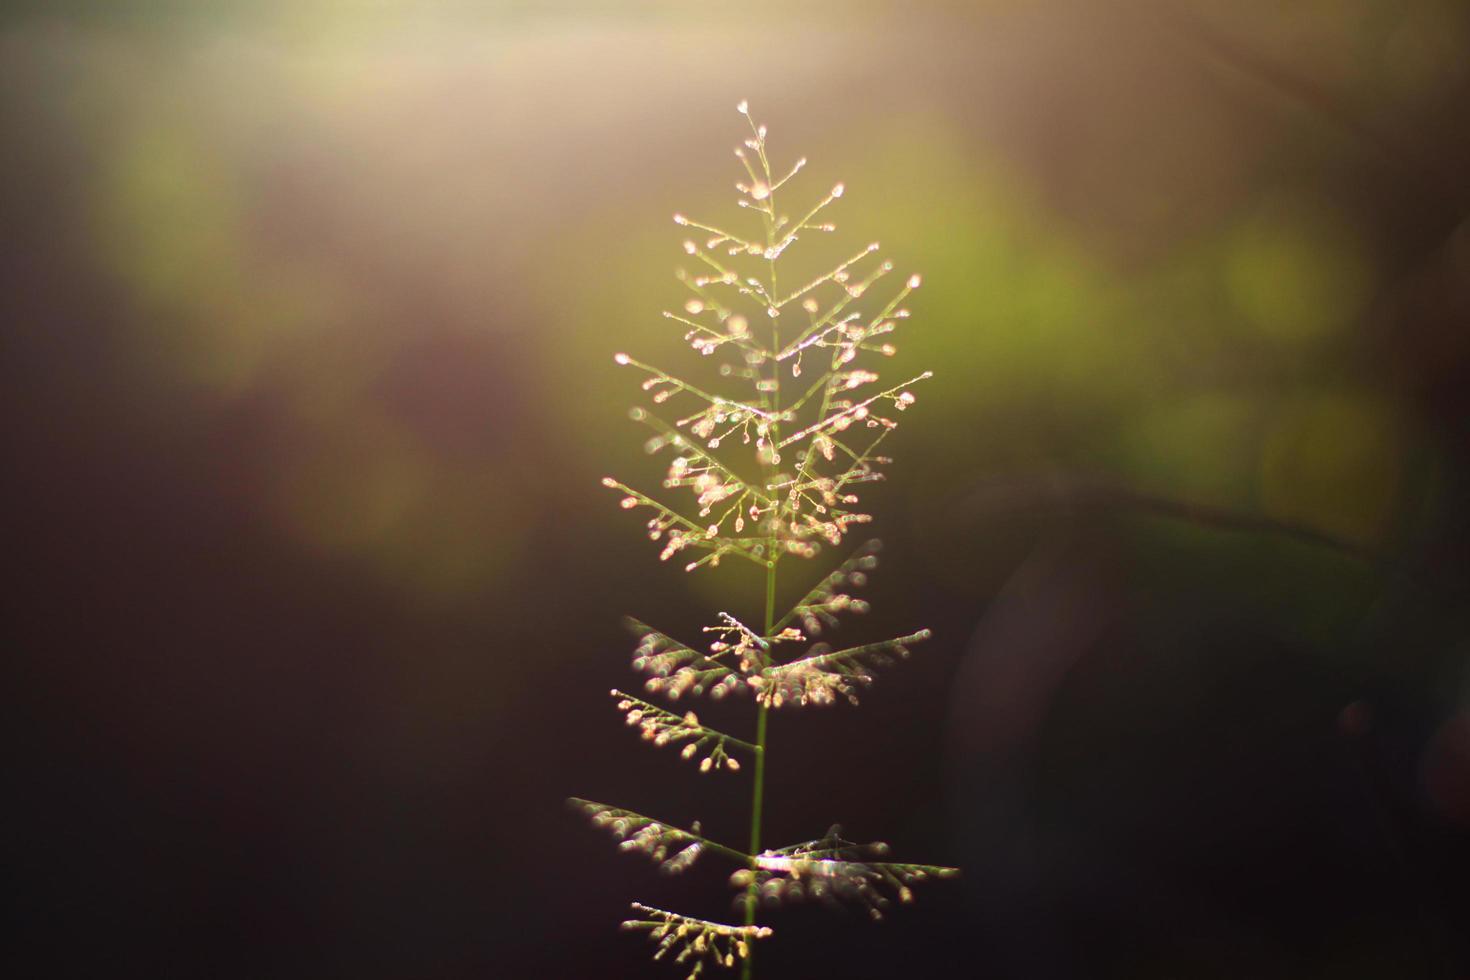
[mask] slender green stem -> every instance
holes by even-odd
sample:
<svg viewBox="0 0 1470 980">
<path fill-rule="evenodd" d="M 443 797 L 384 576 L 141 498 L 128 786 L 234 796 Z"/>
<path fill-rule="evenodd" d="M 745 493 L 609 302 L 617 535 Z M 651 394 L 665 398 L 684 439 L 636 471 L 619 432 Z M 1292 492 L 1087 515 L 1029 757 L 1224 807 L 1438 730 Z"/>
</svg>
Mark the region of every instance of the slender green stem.
<svg viewBox="0 0 1470 980">
<path fill-rule="evenodd" d="M 763 700 L 758 706 L 756 728 L 749 852 L 751 872 L 756 871 L 756 861 L 761 847 L 768 706 Z M 765 153 L 763 135 L 751 119 L 751 126 L 756 135 L 759 157 L 766 184 L 772 191 L 766 201 L 764 220 L 770 279 L 768 294 L 773 304 L 777 292 L 776 257 L 770 250 L 775 243 L 776 221 L 775 197 L 771 169 Z M 781 510 L 775 506 L 771 515 L 766 554 L 765 608 L 763 636 L 771 637 L 776 618 L 775 607 L 777 566 L 779 557 L 777 550 L 777 524 Z M 769 435 L 773 460 L 767 467 L 768 483 L 775 470 L 774 455 L 780 443 L 780 365 L 773 360 L 770 399 L 773 416 Z M 755 925 L 758 897 L 758 887 L 753 874 L 745 902 L 745 926 Z M 742 960 L 741 979 L 748 980 L 753 976 L 754 946 Z M 772 316 L 772 352 L 780 349 L 780 331 L 778 319 Z"/>
<path fill-rule="evenodd" d="M 752 865 L 760 851 L 763 810 L 765 756 L 766 752 L 768 707 L 764 702 L 758 708 L 756 733 L 750 837 L 748 852 L 751 856 Z M 776 562 L 773 554 L 767 565 L 764 633 L 768 636 L 772 633 L 775 617 Z M 753 879 L 746 896 L 745 909 L 745 926 L 754 926 L 759 891 Z M 742 980 L 749 980 L 753 972 L 754 949 L 742 962 Z"/>
</svg>

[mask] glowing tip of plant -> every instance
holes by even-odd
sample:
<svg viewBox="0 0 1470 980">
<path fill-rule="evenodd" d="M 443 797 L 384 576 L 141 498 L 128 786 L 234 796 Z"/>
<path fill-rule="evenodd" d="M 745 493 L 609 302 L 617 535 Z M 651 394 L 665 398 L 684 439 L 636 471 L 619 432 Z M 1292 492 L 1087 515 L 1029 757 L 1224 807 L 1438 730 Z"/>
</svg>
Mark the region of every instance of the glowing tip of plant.
<svg viewBox="0 0 1470 980">
<path fill-rule="evenodd" d="M 737 111 L 742 114 L 748 114 L 748 100 L 742 99 L 737 105 Z"/>
<path fill-rule="evenodd" d="M 687 225 L 687 218 L 680 213 L 675 213 L 673 216 L 673 221 L 679 225 Z"/>
<path fill-rule="evenodd" d="M 845 185 L 842 183 L 838 183 L 833 188 L 830 195 L 835 198 L 839 198 L 842 197 L 845 191 Z"/>
<path fill-rule="evenodd" d="M 908 280 L 907 284 L 909 289 L 918 289 L 922 282 L 921 276 L 917 274 L 913 274 Z"/>
<path fill-rule="evenodd" d="M 614 361 L 619 365 L 627 366 L 631 362 L 631 358 L 625 353 L 618 352 L 614 356 Z"/>
<path fill-rule="evenodd" d="M 867 246 L 867 251 L 872 252 L 877 251 L 881 247 L 880 243 L 875 241 L 871 243 Z"/>
<path fill-rule="evenodd" d="M 617 481 L 610 477 L 604 477 L 601 482 L 603 486 L 611 488 L 617 488 Z"/>
</svg>

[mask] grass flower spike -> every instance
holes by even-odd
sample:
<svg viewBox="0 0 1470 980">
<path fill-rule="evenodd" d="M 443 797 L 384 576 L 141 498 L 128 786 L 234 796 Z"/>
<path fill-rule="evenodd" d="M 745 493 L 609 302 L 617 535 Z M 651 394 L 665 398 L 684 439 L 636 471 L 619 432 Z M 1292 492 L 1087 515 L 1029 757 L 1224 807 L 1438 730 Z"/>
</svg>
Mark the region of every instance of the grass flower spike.
<svg viewBox="0 0 1470 980">
<path fill-rule="evenodd" d="M 926 628 L 885 640 L 837 648 L 820 638 L 869 607 L 857 594 L 878 562 L 879 541 L 866 541 L 780 616 L 776 607 L 778 569 L 789 559 L 812 559 L 843 544 L 854 529 L 873 520 L 861 507 L 862 486 L 881 479 L 890 459 L 876 452 L 931 372 L 886 384 L 872 365 L 896 353 L 892 338 L 909 313 L 902 303 L 922 282 L 916 274 L 886 292 L 881 281 L 895 270 L 875 242 L 845 257 L 827 272 L 794 284 L 781 281 L 780 259 L 798 243 L 836 230 L 827 213 L 846 191 L 839 182 L 810 205 L 781 211 L 785 185 L 807 166 L 804 157 L 782 171 L 767 156 L 767 127 L 754 123 L 743 100 L 738 106 L 751 133 L 734 152 L 744 172 L 736 204 L 757 216 L 754 234 L 675 214 L 673 222 L 689 234 L 682 248 L 691 265 L 676 274 L 688 294 L 679 309 L 663 312 L 698 354 L 721 359 L 718 375 L 729 390 L 709 391 L 624 352 L 614 362 L 634 372 L 653 407 L 634 407 L 630 418 L 651 430 L 644 449 L 667 458 L 665 477 L 657 495 L 606 477 L 624 509 L 641 513 L 662 561 L 677 560 L 690 572 L 728 560 L 750 562 L 765 576 L 765 609 L 760 621 L 721 610 L 701 641 L 684 642 L 638 620 L 628 620 L 636 641 L 632 661 L 647 696 L 669 701 L 751 695 L 754 733 L 748 740 L 707 727 L 693 710 L 674 710 L 613 689 L 617 710 L 643 740 L 672 749 L 704 771 L 752 780 L 749 841 L 743 849 L 706 839 L 697 823 L 686 831 L 630 810 L 574 798 L 572 804 L 619 840 L 621 849 L 646 855 L 668 873 L 680 873 L 704 855 L 736 865 L 730 879 L 741 923 L 722 924 L 636 903 L 624 929 L 647 932 L 659 959 L 669 955 L 698 978 L 707 966 L 753 972 L 755 944 L 773 934 L 756 920 L 761 906 L 802 899 L 853 904 L 879 919 L 893 901 L 910 902 L 917 883 L 957 875 L 957 869 L 888 861 L 886 845 L 847 842 L 835 826 L 822 838 L 776 849 L 762 849 L 768 714 L 774 709 L 857 701 L 879 668 L 895 664 L 931 635 Z"/>
</svg>

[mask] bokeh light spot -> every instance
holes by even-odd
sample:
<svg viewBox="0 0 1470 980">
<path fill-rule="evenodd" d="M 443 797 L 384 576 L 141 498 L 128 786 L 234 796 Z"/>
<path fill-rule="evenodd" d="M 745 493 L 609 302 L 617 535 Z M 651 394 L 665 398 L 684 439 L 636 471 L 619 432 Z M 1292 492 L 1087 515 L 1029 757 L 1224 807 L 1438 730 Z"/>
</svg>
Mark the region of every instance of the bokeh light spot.
<svg viewBox="0 0 1470 980">
<path fill-rule="evenodd" d="M 1364 391 L 1328 392 L 1287 404 L 1274 421 L 1263 449 L 1260 473 L 1261 504 L 1269 515 L 1285 522 L 1300 524 L 1362 543 L 1376 543 L 1389 531 L 1393 522 L 1406 453 L 1400 421 L 1394 411 L 1383 401 Z"/>
<path fill-rule="evenodd" d="M 1333 210 L 1300 199 L 1275 197 L 1258 206 L 1238 227 L 1228 248 L 1226 275 L 1229 296 L 1246 321 L 1266 338 L 1288 344 L 1306 344 L 1319 341 L 1348 325 L 1363 310 L 1371 285 L 1372 267 L 1354 232 Z"/>
</svg>

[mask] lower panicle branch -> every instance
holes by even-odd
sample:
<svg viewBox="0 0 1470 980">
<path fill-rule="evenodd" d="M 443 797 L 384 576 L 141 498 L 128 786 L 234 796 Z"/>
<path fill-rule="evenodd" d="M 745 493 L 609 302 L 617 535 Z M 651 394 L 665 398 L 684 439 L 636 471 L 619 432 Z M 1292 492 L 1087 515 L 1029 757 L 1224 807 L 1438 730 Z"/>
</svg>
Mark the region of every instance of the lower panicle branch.
<svg viewBox="0 0 1470 980">
<path fill-rule="evenodd" d="M 660 865 L 660 869 L 667 873 L 678 873 L 687 869 L 704 852 L 719 854 L 743 865 L 750 865 L 751 859 L 748 854 L 701 836 L 698 821 L 687 831 L 651 817 L 618 807 L 578 798 L 570 798 L 568 804 L 590 817 L 593 826 L 607 829 L 619 842 L 620 850 L 642 853 Z"/>
<path fill-rule="evenodd" d="M 729 925 L 682 915 L 634 902 L 631 907 L 640 917 L 623 921 L 622 928 L 626 931 L 648 931 L 650 940 L 658 945 L 653 957 L 656 961 L 673 952 L 675 963 L 692 965 L 687 980 L 699 978 L 707 962 L 717 967 L 732 968 L 738 960 L 748 959 L 753 941 L 772 936 L 770 927 Z"/>
<path fill-rule="evenodd" d="M 741 768 L 740 763 L 726 751 L 730 746 L 752 753 L 757 750 L 754 745 L 701 724 L 695 712 L 689 710 L 681 716 L 613 688 L 610 693 L 616 700 L 617 709 L 623 712 L 628 725 L 637 727 L 642 737 L 656 746 L 682 743 L 681 757 L 689 760 L 703 752 L 699 765 L 701 773 L 724 768 L 734 773 Z"/>
<path fill-rule="evenodd" d="M 876 860 L 887 856 L 888 846 L 881 842 L 858 844 L 842 839 L 840 827 L 834 826 L 824 838 L 759 853 L 749 867 L 732 873 L 730 885 L 747 892 L 753 889 L 769 905 L 789 900 L 814 899 L 831 903 L 848 902 L 865 908 L 874 920 L 880 920 L 890 905 L 890 897 L 907 904 L 913 900 L 912 886 L 928 880 L 957 877 L 957 868 Z"/>
</svg>

